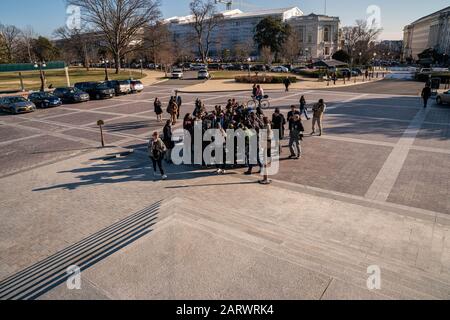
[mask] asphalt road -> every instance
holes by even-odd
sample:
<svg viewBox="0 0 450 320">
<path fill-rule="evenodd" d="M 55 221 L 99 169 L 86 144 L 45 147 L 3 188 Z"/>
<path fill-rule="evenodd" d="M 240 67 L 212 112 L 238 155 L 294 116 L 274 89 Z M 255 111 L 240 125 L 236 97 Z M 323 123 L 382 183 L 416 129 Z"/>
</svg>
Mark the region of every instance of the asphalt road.
<svg viewBox="0 0 450 320">
<path fill-rule="evenodd" d="M 385 80 L 374 82 L 370 84 L 360 85 L 346 87 L 323 89 L 329 91 L 334 91 L 356 93 L 372 93 L 376 94 L 378 93 L 398 95 L 407 95 L 416 96 L 420 95 L 421 91 L 424 87 L 424 83 L 412 81 L 406 81 L 385 79 Z"/>
</svg>

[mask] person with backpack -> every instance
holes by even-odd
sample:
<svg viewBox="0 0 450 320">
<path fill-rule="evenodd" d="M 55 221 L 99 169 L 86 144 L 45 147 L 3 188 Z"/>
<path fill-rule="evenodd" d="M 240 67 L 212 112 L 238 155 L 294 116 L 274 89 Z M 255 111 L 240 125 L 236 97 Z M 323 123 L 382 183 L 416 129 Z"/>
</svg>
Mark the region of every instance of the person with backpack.
<svg viewBox="0 0 450 320">
<path fill-rule="evenodd" d="M 150 140 L 148 146 L 148 150 L 149 156 L 152 161 L 154 171 L 154 175 L 156 178 L 157 172 L 158 167 L 163 181 L 167 179 L 167 174 L 166 176 L 163 168 L 162 161 L 164 157 L 164 153 L 166 152 L 166 147 L 164 143 L 160 138 L 158 132 L 154 132 L 151 139 Z"/>
<path fill-rule="evenodd" d="M 307 110 L 306 100 L 304 96 L 302 95 L 300 99 L 300 115 L 302 115 L 304 114 L 307 120 L 311 120 L 310 119 L 308 115 Z"/>
<path fill-rule="evenodd" d="M 424 108 L 427 108 L 428 104 L 428 101 L 432 94 L 432 91 L 430 85 L 427 83 L 425 87 L 424 87 L 422 91 L 421 96 L 423 100 L 424 106 Z"/>
</svg>

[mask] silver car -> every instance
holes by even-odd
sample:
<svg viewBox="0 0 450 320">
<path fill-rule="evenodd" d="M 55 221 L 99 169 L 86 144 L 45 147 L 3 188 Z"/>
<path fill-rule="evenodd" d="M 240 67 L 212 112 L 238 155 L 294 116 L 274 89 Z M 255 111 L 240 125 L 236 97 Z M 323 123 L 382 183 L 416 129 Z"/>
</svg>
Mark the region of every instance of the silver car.
<svg viewBox="0 0 450 320">
<path fill-rule="evenodd" d="M 445 103 L 450 104 L 450 90 L 443 93 L 437 95 L 436 102 L 440 105 L 441 105 Z"/>
<path fill-rule="evenodd" d="M 27 113 L 36 111 L 36 107 L 35 104 L 21 96 L 11 96 L 13 97 L 8 97 L 0 98 L 0 110 L 8 112 L 14 114 Z"/>
</svg>

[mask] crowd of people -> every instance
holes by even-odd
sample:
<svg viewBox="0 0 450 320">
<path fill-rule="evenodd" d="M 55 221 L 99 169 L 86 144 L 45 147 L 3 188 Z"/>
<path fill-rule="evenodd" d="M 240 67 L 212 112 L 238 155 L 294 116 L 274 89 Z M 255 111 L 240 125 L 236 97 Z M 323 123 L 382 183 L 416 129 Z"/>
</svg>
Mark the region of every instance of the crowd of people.
<svg viewBox="0 0 450 320">
<path fill-rule="evenodd" d="M 204 134 L 208 129 L 217 129 L 223 133 L 224 142 L 226 138 L 226 131 L 241 129 L 247 137 L 253 134 L 259 135 L 260 130 L 267 130 L 267 144 L 265 148 L 269 157 L 271 157 L 271 145 L 274 130 L 279 133 L 279 141 L 286 139 L 286 126 L 288 126 L 290 159 L 300 159 L 302 155 L 301 141 L 303 140 L 305 129 L 302 121 L 311 119 L 308 113 L 306 98 L 302 95 L 297 106 L 293 104 L 285 117 L 280 108 L 276 108 L 270 117 L 261 107 L 253 109 L 239 103 L 234 99 L 229 99 L 225 107 L 217 104 L 213 110 L 208 111 L 205 105 L 200 99 L 196 100 L 193 112 L 185 114 L 181 127 L 193 137 L 195 124 L 200 125 Z M 166 111 L 170 118 L 165 123 L 162 136 L 155 131 L 149 144 L 149 155 L 152 160 L 155 174 L 159 170 L 163 179 L 167 179 L 161 162 L 165 160 L 168 164 L 172 163 L 171 158 L 171 151 L 174 147 L 172 136 L 173 128 L 180 116 L 181 97 L 177 94 L 171 98 Z M 323 135 L 322 121 L 326 106 L 325 102 L 321 99 L 312 106 L 312 131 L 310 135 L 316 134 L 316 124 L 319 130 L 319 136 Z M 162 122 L 163 109 L 161 101 L 156 97 L 154 104 L 154 108 L 158 121 Z M 264 90 L 260 86 L 254 85 L 253 97 L 260 97 L 264 95 Z M 251 175 L 255 166 L 248 161 L 248 156 L 246 152 L 246 164 L 247 168 L 246 175 Z M 216 163 L 218 174 L 224 174 L 227 167 L 225 163 Z M 258 155 L 257 163 L 261 171 L 265 168 Z M 281 142 L 279 154 L 283 152 Z M 232 152 L 224 148 L 225 152 Z"/>
</svg>

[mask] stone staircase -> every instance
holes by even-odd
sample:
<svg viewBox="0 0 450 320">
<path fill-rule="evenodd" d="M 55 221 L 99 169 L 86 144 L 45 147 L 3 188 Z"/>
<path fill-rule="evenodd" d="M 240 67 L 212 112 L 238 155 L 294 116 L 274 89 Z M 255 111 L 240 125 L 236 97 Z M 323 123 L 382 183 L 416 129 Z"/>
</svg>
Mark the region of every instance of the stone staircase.
<svg viewBox="0 0 450 320">
<path fill-rule="evenodd" d="M 306 225 L 302 227 L 296 226 L 289 227 L 282 226 L 274 221 L 265 220 L 258 217 L 258 212 L 252 211 L 250 203 L 242 202 L 238 205 L 225 202 L 220 196 L 211 195 L 206 200 L 204 196 L 200 199 L 187 196 L 172 199 L 165 205 L 175 217 L 181 217 L 186 221 L 191 222 L 195 227 L 252 248 L 311 270 L 322 273 L 347 284 L 351 287 L 355 286 L 362 290 L 369 292 L 366 285 L 368 277 L 367 268 L 372 265 L 379 265 L 382 271 L 382 286 L 381 290 L 370 291 L 371 297 L 381 299 L 450 299 L 450 277 L 448 273 L 434 273 L 422 270 L 399 259 L 369 253 L 359 248 L 324 237 L 315 235 Z"/>
</svg>

